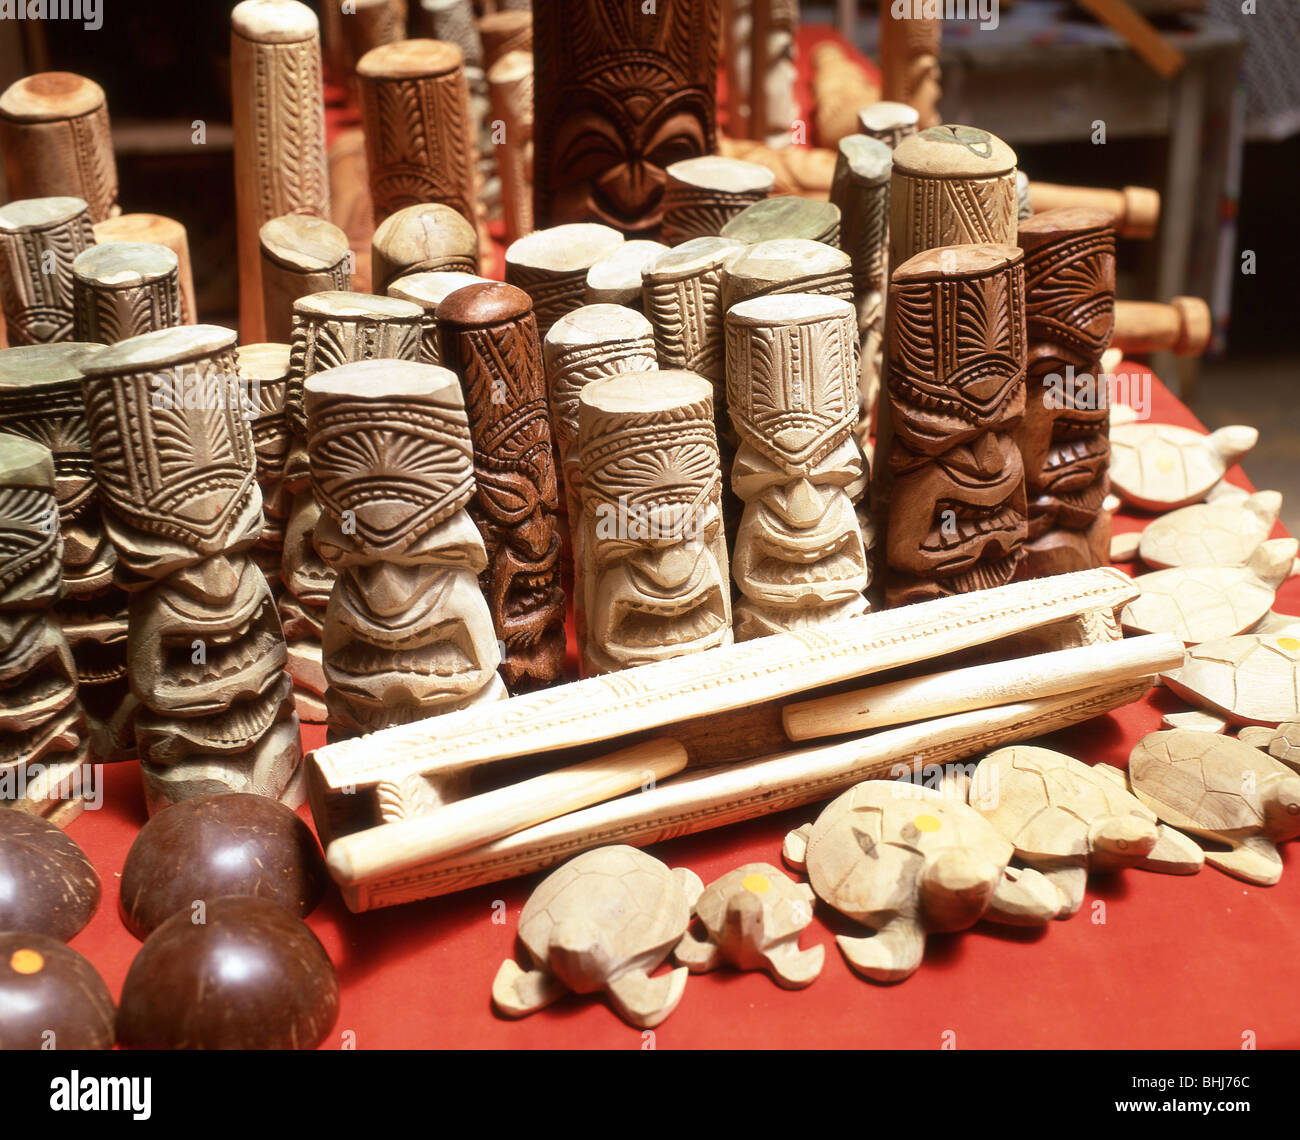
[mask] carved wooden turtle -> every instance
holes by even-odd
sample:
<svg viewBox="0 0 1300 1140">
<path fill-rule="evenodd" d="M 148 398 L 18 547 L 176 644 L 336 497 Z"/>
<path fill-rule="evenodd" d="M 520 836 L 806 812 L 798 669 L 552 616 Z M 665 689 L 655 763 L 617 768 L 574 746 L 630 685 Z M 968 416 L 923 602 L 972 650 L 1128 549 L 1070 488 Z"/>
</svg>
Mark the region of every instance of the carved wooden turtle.
<svg viewBox="0 0 1300 1140">
<path fill-rule="evenodd" d="M 1227 498 L 1214 503 L 1201 503 L 1175 510 L 1152 521 L 1141 534 L 1138 554 L 1143 562 L 1156 570 L 1182 566 L 1243 566 L 1260 545 L 1266 541 L 1280 513 L 1283 498 L 1277 491 L 1261 491 L 1239 499 Z"/>
<path fill-rule="evenodd" d="M 1275 725 L 1300 718 L 1300 633 L 1271 634 L 1246 634 L 1205 643 L 1189 649 L 1183 667 L 1160 674 L 1166 685 L 1185 700 L 1220 713 L 1236 724 Z"/>
<path fill-rule="evenodd" d="M 969 805 L 933 790 L 902 782 L 875 780 L 857 784 L 826 807 L 814 823 L 787 834 L 783 855 L 794 867 L 805 867 L 816 895 L 848 917 L 876 930 L 869 938 L 836 937 L 852 968 L 872 980 L 895 983 L 911 975 L 921 963 L 927 931 L 963 931 L 983 917 L 1015 925 L 1041 925 L 1051 920 L 1060 908 L 1057 889 L 1038 872 L 1007 867 L 1014 849 Z"/>
<path fill-rule="evenodd" d="M 651 1028 L 662 1022 L 681 1000 L 688 972 L 684 967 L 653 979 L 649 976 L 668 956 L 685 931 L 703 884 L 691 870 L 671 869 L 655 858 L 629 846 L 607 846 L 583 853 L 557 869 L 538 886 L 525 905 L 519 922 L 519 936 L 535 967 L 525 972 L 512 960 L 503 961 L 494 981 L 492 995 L 495 1008 L 505 1016 L 522 1017 L 549 1004 L 567 992 L 590 993 L 605 990 L 619 1015 L 638 1028 Z"/>
<path fill-rule="evenodd" d="M 1300 776 L 1266 754 L 1229 736 L 1177 730 L 1153 733 L 1140 741 L 1131 754 L 1128 775 L 1130 787 L 1136 796 L 1169 825 L 1230 847 L 1230 851 L 1205 850 L 1205 861 L 1230 874 L 1260 885 L 1274 885 L 1281 877 L 1282 863 L 1275 844 L 1300 835 Z"/>
<path fill-rule="evenodd" d="M 766 970 L 781 987 L 792 989 L 805 987 L 817 978 L 824 963 L 824 946 L 799 949 L 799 935 L 812 920 L 814 895 L 810 886 L 793 882 L 782 871 L 766 863 L 753 863 L 737 868 L 707 886 L 697 902 L 696 912 L 709 938 L 703 942 L 687 932 L 674 952 L 674 960 L 694 972 L 706 972 L 725 962 L 741 970 Z"/>
<path fill-rule="evenodd" d="M 1293 770 L 1300 772 L 1300 721 L 1291 721 L 1280 724 L 1266 746 L 1270 756 L 1286 765 Z"/>
<path fill-rule="evenodd" d="M 969 802 L 1004 837 L 1014 844 L 1017 857 L 1049 878 L 1061 895 L 1060 919 L 1075 914 L 1082 904 L 1088 871 L 1111 872 L 1135 866 L 1171 873 L 1196 873 L 1204 862 L 1199 849 L 1184 837 L 1159 826 L 1156 815 L 1128 791 L 1088 765 L 1061 753 L 1038 747 L 1016 746 L 997 750 L 981 761 Z"/>
<path fill-rule="evenodd" d="M 1201 501 L 1222 478 L 1226 471 L 1253 448 L 1258 439 L 1258 430 L 1242 425 L 1225 427 L 1208 435 L 1173 425 L 1135 422 L 1112 426 L 1110 434 L 1111 456 L 1110 476 L 1113 489 L 1127 502 L 1143 509 L 1162 512 Z"/>
<path fill-rule="evenodd" d="M 1191 645 L 1237 635 L 1249 629 L 1270 612 L 1277 589 L 1291 573 L 1300 544 L 1294 539 L 1279 539 L 1261 544 L 1243 566 L 1182 566 L 1141 575 L 1133 579 L 1143 593 L 1121 610 L 1121 624 L 1128 633 L 1172 633 Z"/>
</svg>

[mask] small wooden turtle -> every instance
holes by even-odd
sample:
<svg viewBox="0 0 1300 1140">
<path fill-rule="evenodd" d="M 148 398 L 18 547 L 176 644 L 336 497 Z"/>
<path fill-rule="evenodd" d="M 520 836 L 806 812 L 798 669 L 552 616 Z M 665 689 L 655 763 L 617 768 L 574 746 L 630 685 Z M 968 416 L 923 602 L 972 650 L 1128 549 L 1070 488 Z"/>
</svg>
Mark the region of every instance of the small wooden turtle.
<svg viewBox="0 0 1300 1140">
<path fill-rule="evenodd" d="M 1183 836 L 1159 826 L 1156 814 L 1123 788 L 1088 765 L 1062 753 L 1038 747 L 1016 746 L 997 750 L 981 761 L 970 803 L 1004 837 L 1014 844 L 1016 856 L 1050 880 L 1061 895 L 1061 919 L 1075 914 L 1082 904 L 1088 871 L 1111 872 L 1138 866 L 1151 870 L 1183 874 L 1198 872 L 1203 862 L 1200 850 Z"/>
<path fill-rule="evenodd" d="M 882 982 L 902 981 L 920 966 L 927 932 L 966 930 L 983 917 L 1015 925 L 1043 925 L 1057 915 L 1060 903 L 1057 889 L 1036 871 L 1011 869 L 1012 845 L 969 805 L 934 790 L 902 782 L 875 780 L 858 784 L 828 805 L 814 823 L 787 834 L 783 855 L 792 866 L 806 869 L 816 895 L 846 916 L 875 930 L 874 937 L 836 937 L 849 964 L 865 977 Z"/>
<path fill-rule="evenodd" d="M 1269 755 L 1296 771 L 1300 773 L 1300 721 L 1291 721 L 1280 724 L 1266 746 Z"/>
<path fill-rule="evenodd" d="M 1243 566 L 1268 537 L 1280 513 L 1283 498 L 1277 491 L 1262 491 L 1240 498 L 1227 498 L 1214 503 L 1201 503 L 1175 510 L 1152 521 L 1141 534 L 1139 555 L 1143 562 L 1156 570 L 1182 566 Z"/>
<path fill-rule="evenodd" d="M 1189 702 L 1222 714 L 1235 724 L 1252 724 L 1273 726 L 1300 718 L 1300 632 L 1286 634 L 1247 634 L 1208 642 L 1189 649 L 1182 667 L 1162 673 L 1161 677 L 1170 690 Z"/>
<path fill-rule="evenodd" d="M 1275 844 L 1300 835 L 1300 776 L 1276 760 L 1234 738 L 1207 733 L 1174 730 L 1154 733 L 1141 740 L 1130 755 L 1128 778 L 1132 792 L 1166 824 L 1230 847 L 1230 851 L 1205 850 L 1205 861 L 1229 874 L 1260 885 L 1274 885 L 1280 878 L 1283 866 Z"/>
<path fill-rule="evenodd" d="M 684 967 L 653 979 L 649 976 L 668 956 L 687 929 L 694 904 L 703 888 L 698 876 L 683 868 L 672 870 L 646 853 L 627 846 L 607 846 L 583 853 L 557 869 L 540 884 L 523 907 L 518 935 L 535 967 L 525 972 L 512 960 L 503 961 L 494 981 L 492 995 L 495 1008 L 505 1016 L 520 1017 L 536 1011 L 570 991 L 584 994 L 605 990 L 615 1010 L 629 1023 L 639 1028 L 654 1028 L 672 1012 L 682 997 L 688 972 Z"/>
<path fill-rule="evenodd" d="M 810 886 L 793 882 L 782 871 L 766 863 L 752 863 L 733 870 L 706 887 L 695 908 L 708 937 L 703 942 L 687 931 L 674 952 L 674 960 L 694 973 L 710 971 L 725 962 L 740 970 L 765 970 L 781 986 L 790 990 L 805 987 L 818 977 L 824 963 L 824 947 L 819 945 L 803 950 L 798 945 L 799 935 L 812 920 L 814 895 Z"/>
<path fill-rule="evenodd" d="M 1228 470 L 1254 447 L 1258 439 L 1258 430 L 1242 425 L 1225 427 L 1208 435 L 1173 425 L 1134 422 L 1112 426 L 1110 434 L 1111 455 L 1110 478 L 1113 489 L 1129 504 L 1151 511 L 1163 512 L 1202 501 Z"/>
<path fill-rule="evenodd" d="M 1236 635 L 1248 630 L 1269 613 L 1278 587 L 1290 576 L 1300 544 L 1294 539 L 1279 539 L 1261 544 L 1243 566 L 1182 566 L 1141 575 L 1134 579 L 1143 594 L 1121 610 L 1121 624 L 1128 633 L 1173 633 L 1190 646 Z"/>
</svg>

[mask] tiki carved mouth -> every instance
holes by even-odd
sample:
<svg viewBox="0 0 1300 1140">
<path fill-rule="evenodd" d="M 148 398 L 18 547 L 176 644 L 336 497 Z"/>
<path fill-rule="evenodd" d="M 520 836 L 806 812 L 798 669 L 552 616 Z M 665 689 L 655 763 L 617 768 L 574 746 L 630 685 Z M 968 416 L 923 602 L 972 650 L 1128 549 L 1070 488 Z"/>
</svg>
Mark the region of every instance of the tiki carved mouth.
<svg viewBox="0 0 1300 1140">
<path fill-rule="evenodd" d="M 272 674 L 265 689 L 250 699 L 235 702 L 222 714 L 197 718 L 172 718 L 161 716 L 142 707 L 135 720 L 136 737 L 141 754 L 148 761 L 161 764 L 178 762 L 197 752 L 228 754 L 243 752 L 261 740 L 273 724 L 290 716 L 293 710 L 289 702 L 293 682 L 285 672 Z"/>
</svg>

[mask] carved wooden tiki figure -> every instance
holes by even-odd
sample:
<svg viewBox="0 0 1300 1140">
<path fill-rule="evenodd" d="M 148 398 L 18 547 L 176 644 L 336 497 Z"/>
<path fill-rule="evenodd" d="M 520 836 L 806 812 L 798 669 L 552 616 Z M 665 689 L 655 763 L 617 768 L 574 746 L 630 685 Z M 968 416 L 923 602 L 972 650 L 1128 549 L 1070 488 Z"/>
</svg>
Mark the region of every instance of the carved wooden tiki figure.
<svg viewBox="0 0 1300 1140">
<path fill-rule="evenodd" d="M 290 444 L 290 436 L 285 409 L 290 367 L 290 348 L 289 344 L 263 343 L 238 347 L 236 357 L 241 381 L 246 387 L 254 415 L 251 426 L 257 462 L 257 479 L 263 499 L 263 529 L 250 554 L 262 570 L 278 599 L 281 588 L 285 532 L 293 501 L 286 490 L 284 477 Z"/>
<path fill-rule="evenodd" d="M 108 532 L 117 550 L 119 579 L 131 595 L 128 613 L 128 669 L 132 691 L 140 704 L 135 727 L 147 802 L 152 812 L 174 801 L 218 791 L 248 791 L 296 804 L 301 801 L 300 744 L 281 627 L 266 579 L 248 554 L 263 525 L 248 404 L 236 369 L 233 332 L 206 324 L 156 331 L 103 350 L 84 366 L 84 391 L 94 464 Z"/>
<path fill-rule="evenodd" d="M 0 351 L 0 431 L 25 436 L 49 448 L 53 459 L 59 526 L 63 541 L 62 570 L 64 593 L 54 611 L 71 648 L 76 665 L 81 700 L 88 716 L 92 756 L 98 762 L 111 762 L 132 757 L 131 705 L 126 676 L 127 625 L 126 596 L 113 582 L 116 554 L 105 532 L 97 497 L 81 385 L 83 364 L 101 349 L 100 345 L 64 341 L 59 344 L 23 346 Z"/>
<path fill-rule="evenodd" d="M 735 639 L 743 640 L 858 616 L 869 609 L 863 593 L 870 579 L 855 503 L 867 487 L 863 458 L 852 433 L 858 418 L 856 386 L 858 346 L 855 311 L 849 302 L 809 293 L 756 298 L 733 307 L 727 315 L 728 407 L 740 443 L 732 466 L 732 487 L 745 505 L 731 561 L 732 572 L 743 597 L 734 608 Z"/>
<path fill-rule="evenodd" d="M 44 344 L 72 339 L 74 318 L 74 289 L 72 264 L 82 252 L 95 244 L 93 230 L 85 200 L 69 197 L 18 200 L 0 208 L 0 298 L 10 345 Z"/>
<path fill-rule="evenodd" d="M 487 545 L 488 566 L 481 579 L 498 637 L 505 643 L 501 673 L 511 693 L 547 686 L 561 680 L 565 649 L 563 591 L 560 582 L 560 539 L 557 525 L 558 489 L 540 346 L 530 298 L 521 290 L 501 282 L 469 286 L 450 294 L 437 309 L 442 362 L 461 377 L 473 441 L 477 492 L 469 510 Z"/>
<path fill-rule="evenodd" d="M 1110 514 L 1100 507 L 1109 489 L 1109 392 L 1099 361 L 1109 343 L 1114 324 L 1115 241 L 1109 213 L 1085 208 L 1062 208 L 1042 213 L 1021 222 L 1018 241 L 1024 252 L 1028 347 L 1026 412 L 1018 436 L 1024 462 L 1029 514 L 1024 576 L 1035 577 L 1109 564 Z"/>
<path fill-rule="evenodd" d="M 1013 435 L 1024 412 L 1026 345 L 1022 251 L 1006 245 L 968 245 L 928 250 L 894 269 L 889 297 L 887 386 L 893 433 L 877 469 L 887 483 L 886 593 L 890 606 L 1006 584 L 1018 570 L 1026 534 L 1025 470 Z"/>
<path fill-rule="evenodd" d="M 582 650 L 584 674 L 610 672 L 645 663 L 672 658 L 731 643 L 731 593 L 721 505 L 722 483 L 710 382 L 694 373 L 663 370 L 621 374 L 586 386 L 579 395 L 579 447 L 582 468 L 583 536 L 581 547 L 586 626 Z"/>
<path fill-rule="evenodd" d="M 661 220 L 666 167 L 679 160 L 714 153 L 716 128 L 716 85 L 720 0 L 659 0 L 650 13 L 642 0 L 534 0 L 535 128 L 534 185 L 537 227 L 592 219 L 636 235 L 657 229 Z"/>
<path fill-rule="evenodd" d="M 312 481 L 323 511 L 316 535 L 317 548 L 338 574 L 324 622 L 324 664 L 330 727 L 335 736 L 349 736 L 508 696 L 496 670 L 502 657 L 478 578 L 489 562 L 482 540 L 465 509 L 475 490 L 470 432 L 459 381 L 447 368 L 407 362 L 365 361 L 318 372 L 305 386 Z"/>
</svg>

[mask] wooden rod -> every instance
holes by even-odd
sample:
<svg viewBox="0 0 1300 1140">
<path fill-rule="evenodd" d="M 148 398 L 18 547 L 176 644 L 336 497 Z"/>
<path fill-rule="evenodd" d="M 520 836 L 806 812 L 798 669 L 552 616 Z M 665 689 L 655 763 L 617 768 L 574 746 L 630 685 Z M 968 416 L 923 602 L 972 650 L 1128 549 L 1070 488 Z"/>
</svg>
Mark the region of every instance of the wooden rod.
<svg viewBox="0 0 1300 1140">
<path fill-rule="evenodd" d="M 1208 344 L 1212 329 L 1212 317 L 1208 306 L 1204 300 L 1194 297 L 1176 297 L 1168 304 L 1153 302 L 1118 301 L 1115 305 L 1115 322 L 1111 345 L 1127 354 L 1167 350 L 1178 356 L 1200 355 Z"/>
<path fill-rule="evenodd" d="M 1125 238 L 1148 239 L 1154 236 L 1159 221 L 1161 202 L 1160 192 L 1150 188 L 1130 186 L 1119 189 L 1075 186 L 1029 181 L 1030 203 L 1035 213 L 1066 206 L 1095 208 L 1104 210 L 1112 215 L 1117 235 Z"/>
</svg>

